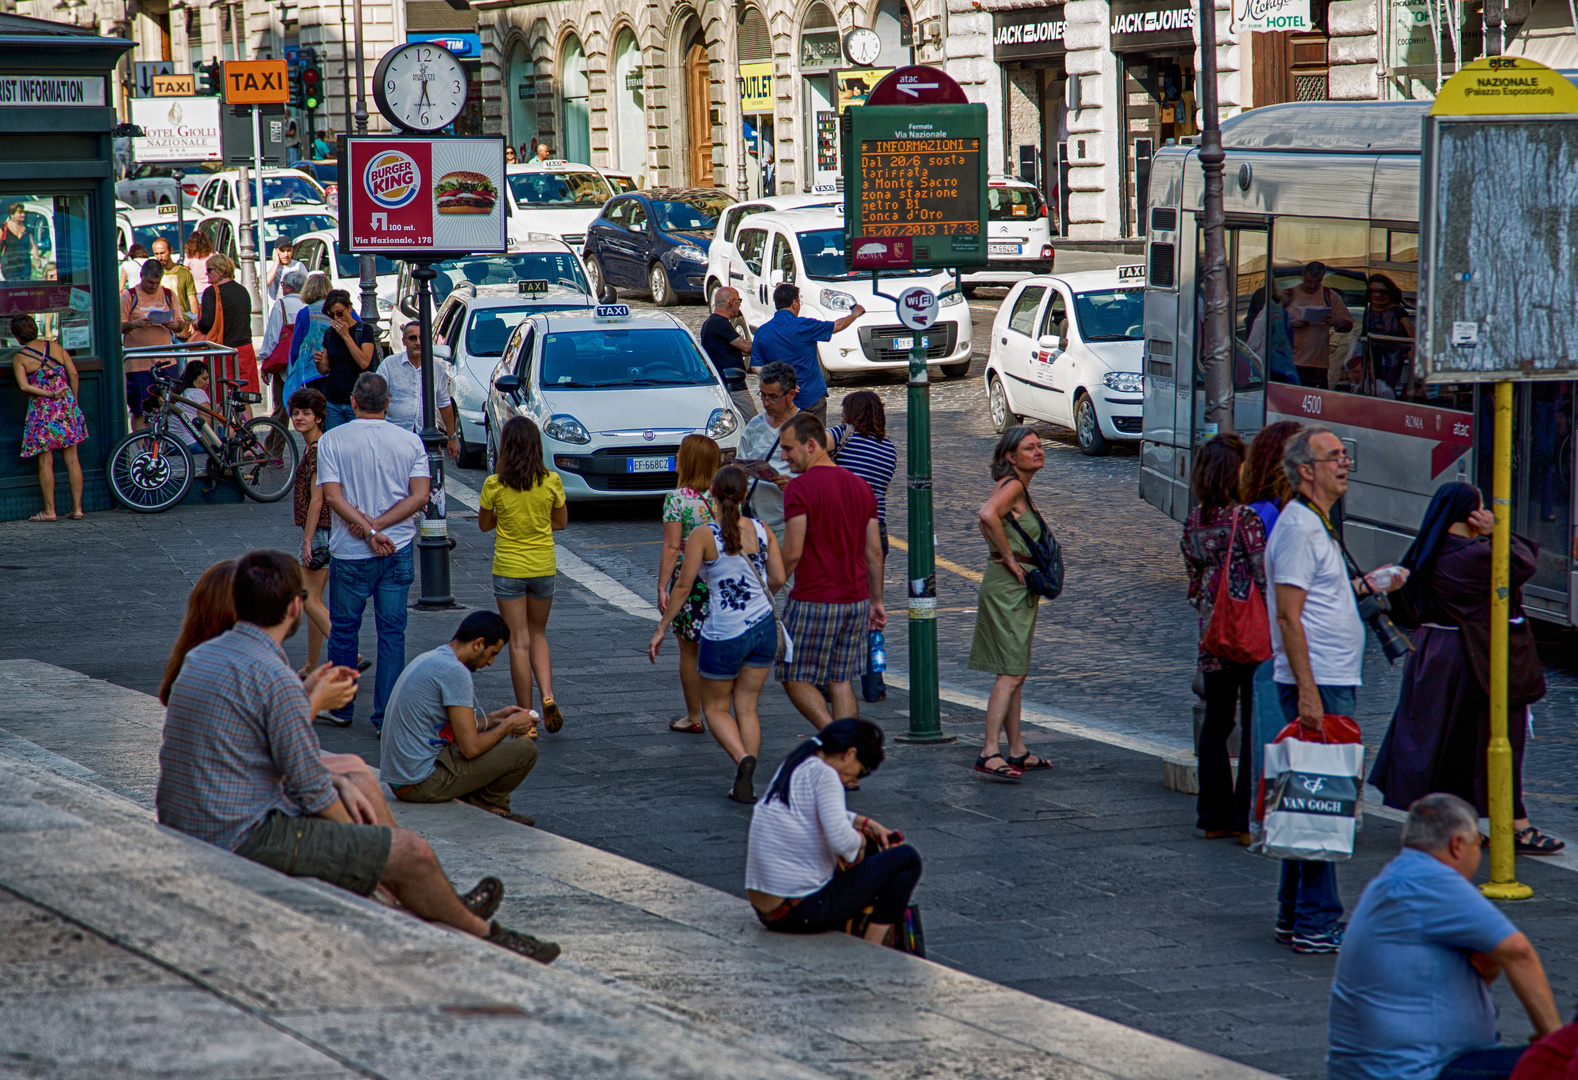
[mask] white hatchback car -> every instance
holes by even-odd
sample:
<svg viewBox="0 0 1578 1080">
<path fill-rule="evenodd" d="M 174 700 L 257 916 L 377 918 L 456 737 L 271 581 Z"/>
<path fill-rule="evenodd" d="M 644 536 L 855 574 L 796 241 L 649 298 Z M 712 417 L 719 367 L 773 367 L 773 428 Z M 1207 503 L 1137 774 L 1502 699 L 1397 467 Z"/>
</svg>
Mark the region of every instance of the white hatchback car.
<svg viewBox="0 0 1578 1080">
<path fill-rule="evenodd" d="M 1012 177 L 998 176 L 990 179 L 988 189 L 988 266 L 961 274 L 961 284 L 969 294 L 978 286 L 1008 286 L 1037 274 L 1053 273 L 1055 253 L 1052 243 L 1052 223 L 1046 202 L 1036 186 Z"/>
<path fill-rule="evenodd" d="M 562 239 L 580 256 L 584 248 L 587 228 L 599 215 L 603 204 L 615 194 L 607 179 L 594 167 L 556 159 L 507 166 L 506 183 L 509 190 L 508 211 L 510 215 L 509 234 L 518 240 L 535 239 L 541 234 Z"/>
<path fill-rule="evenodd" d="M 327 206 L 326 195 L 317 181 L 294 169 L 265 168 L 263 172 L 263 194 L 271 210 L 281 210 L 300 204 Z M 195 204 L 202 212 L 240 212 L 239 170 L 226 170 L 211 174 L 203 183 L 195 199 Z M 256 201 L 257 182 L 253 178 L 249 183 L 249 204 Z"/>
<path fill-rule="evenodd" d="M 1108 270 L 1033 277 L 1012 287 L 994 321 L 985 377 L 993 425 L 1000 432 L 1028 418 L 1072 428 L 1085 455 L 1107 454 L 1113 441 L 1138 442 L 1142 432 L 1143 265 Z"/>
<path fill-rule="evenodd" d="M 744 263 L 733 241 L 741 224 L 748 218 L 758 214 L 782 210 L 816 208 L 842 208 L 842 197 L 834 195 L 781 195 L 730 205 L 721 213 L 713 239 L 708 249 L 708 265 L 705 283 L 705 298 L 710 308 L 715 289 L 727 284 L 739 289 L 743 280 Z"/>
<path fill-rule="evenodd" d="M 972 328 L 969 308 L 948 274 L 940 270 L 895 271 L 881 275 L 879 297 L 868 273 L 852 273 L 845 268 L 843 215 L 820 208 L 759 214 L 746 220 L 734 237 L 743 265 L 742 280 L 730 282 L 741 291 L 743 316 L 753 331 L 774 316 L 773 291 L 782 282 L 800 287 L 801 317 L 834 321 L 843 318 L 857 303 L 866 311 L 856 322 L 817 347 L 824 374 L 907 369 L 914 334 L 898 320 L 895 297 L 904 288 L 923 284 L 939 296 L 938 319 L 931 329 L 922 333 L 929 366 L 936 365 L 948 379 L 967 375 L 972 356 Z"/>
<path fill-rule="evenodd" d="M 681 321 L 662 311 L 630 314 L 627 304 L 611 304 L 594 309 L 601 314 L 545 314 L 528 316 L 517 325 L 493 374 L 488 403 L 488 469 L 494 471 L 499 434 L 505 422 L 518 415 L 531 418 L 541 431 L 546 463 L 561 476 L 567 496 L 574 501 L 663 495 L 676 486 L 678 445 L 685 436 L 696 432 L 713 438 L 729 456 L 739 443 L 739 422 L 717 374 Z"/>
<path fill-rule="evenodd" d="M 361 307 L 360 256 L 338 253 L 339 235 L 338 230 L 322 230 L 294 236 L 294 258 L 303 264 L 306 273 L 323 272 L 329 277 L 332 288 L 346 290 L 352 297 L 353 306 Z M 395 261 L 383 255 L 375 255 L 375 274 L 380 322 L 386 327 L 395 321 L 396 292 L 399 267 Z"/>
</svg>

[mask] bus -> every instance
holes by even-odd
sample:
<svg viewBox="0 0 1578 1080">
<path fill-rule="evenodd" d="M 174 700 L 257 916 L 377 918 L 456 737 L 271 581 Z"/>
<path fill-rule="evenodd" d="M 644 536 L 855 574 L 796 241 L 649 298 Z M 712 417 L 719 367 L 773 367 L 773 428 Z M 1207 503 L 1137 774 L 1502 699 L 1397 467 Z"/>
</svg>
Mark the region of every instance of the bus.
<svg viewBox="0 0 1578 1080">
<path fill-rule="evenodd" d="M 1264 424 L 1286 419 L 1327 425 L 1341 438 L 1353 460 L 1349 490 L 1340 507 L 1346 545 L 1364 568 L 1398 560 L 1407 549 L 1435 489 L 1448 481 L 1469 481 L 1490 492 L 1492 398 L 1490 384 L 1423 384 L 1414 372 L 1410 339 L 1367 329 L 1367 291 L 1378 275 L 1395 287 L 1410 320 L 1415 314 L 1419 251 L 1420 158 L 1423 122 L 1431 102 L 1288 103 L 1253 110 L 1222 122 L 1228 284 L 1234 327 L 1234 424 L 1246 440 Z M 1200 349 L 1203 178 L 1196 139 L 1162 148 L 1153 159 L 1142 215 L 1148 226 L 1140 495 L 1180 522 L 1190 510 L 1189 477 L 1194 448 L 1205 439 L 1205 399 Z M 1578 533 L 1574 529 L 1574 381 L 1515 384 L 1512 528 L 1540 544 L 1538 570 L 1523 592 L 1528 613 L 1565 626 L 1578 624 Z M 1321 303 L 1338 315 L 1339 303 L 1351 314 L 1352 331 L 1332 331 L 1314 366 L 1307 345 L 1294 368 L 1284 349 L 1267 348 L 1266 308 L 1283 302 L 1311 263 L 1323 264 Z"/>
</svg>

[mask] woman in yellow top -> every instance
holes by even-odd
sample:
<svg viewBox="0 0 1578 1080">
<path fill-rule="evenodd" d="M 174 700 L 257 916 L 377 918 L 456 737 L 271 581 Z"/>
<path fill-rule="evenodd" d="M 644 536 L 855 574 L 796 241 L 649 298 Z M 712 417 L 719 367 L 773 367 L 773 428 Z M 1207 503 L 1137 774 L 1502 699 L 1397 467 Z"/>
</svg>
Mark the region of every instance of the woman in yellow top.
<svg viewBox="0 0 1578 1080">
<path fill-rule="evenodd" d="M 504 425 L 497 452 L 497 473 L 488 476 L 481 491 L 478 524 L 483 532 L 498 528 L 492 570 L 497 608 L 510 628 L 509 651 L 510 671 L 517 704 L 528 709 L 533 705 L 532 683 L 534 676 L 541 696 L 544 725 L 551 734 L 562 729 L 563 716 L 553 697 L 550 649 L 545 635 L 557 576 L 553 531 L 566 528 L 568 521 L 567 501 L 560 476 L 545 467 L 539 429 L 531 419 L 515 416 Z"/>
</svg>

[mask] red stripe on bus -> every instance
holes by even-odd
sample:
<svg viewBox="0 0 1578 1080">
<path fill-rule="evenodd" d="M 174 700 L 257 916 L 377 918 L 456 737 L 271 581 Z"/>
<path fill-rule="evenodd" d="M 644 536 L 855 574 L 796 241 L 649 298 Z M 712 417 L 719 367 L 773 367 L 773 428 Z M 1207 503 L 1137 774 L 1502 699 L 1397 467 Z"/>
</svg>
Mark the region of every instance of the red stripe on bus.
<svg viewBox="0 0 1578 1080">
<path fill-rule="evenodd" d="M 1267 411 L 1310 422 L 1332 424 L 1424 439 L 1434 444 L 1431 452 L 1432 477 L 1438 476 L 1473 444 L 1473 416 L 1469 413 L 1417 405 L 1411 403 L 1278 383 L 1267 385 Z"/>
</svg>

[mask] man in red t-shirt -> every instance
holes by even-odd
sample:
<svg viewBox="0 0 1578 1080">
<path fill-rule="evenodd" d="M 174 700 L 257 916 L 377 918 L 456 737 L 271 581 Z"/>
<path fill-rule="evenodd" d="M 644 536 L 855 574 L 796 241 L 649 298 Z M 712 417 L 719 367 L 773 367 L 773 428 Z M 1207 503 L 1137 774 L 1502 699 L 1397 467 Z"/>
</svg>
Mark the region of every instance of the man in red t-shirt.
<svg viewBox="0 0 1578 1080">
<path fill-rule="evenodd" d="M 833 463 L 826 450 L 827 434 L 822 421 L 803 411 L 784 424 L 780 433 L 781 453 L 795 475 L 784 490 L 784 529 L 782 549 L 785 571 L 795 579 L 783 616 L 785 630 L 793 643 L 794 661 L 776 664 L 776 676 L 799 711 L 820 730 L 836 719 L 858 717 L 858 704 L 850 683 L 866 671 L 868 631 L 885 627 L 881 549 L 876 500 L 867 482 Z M 826 684 L 834 707 L 832 713 L 816 686 Z"/>
</svg>

